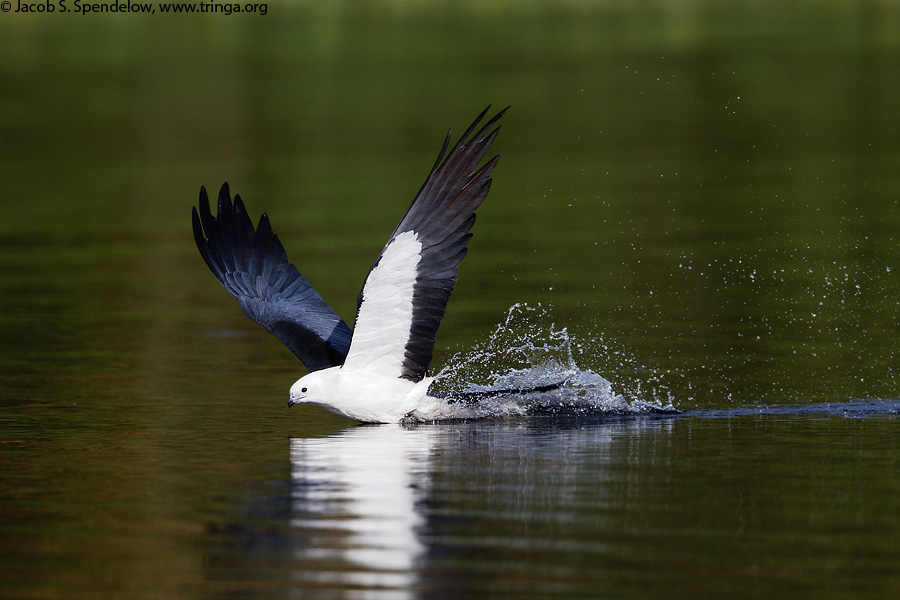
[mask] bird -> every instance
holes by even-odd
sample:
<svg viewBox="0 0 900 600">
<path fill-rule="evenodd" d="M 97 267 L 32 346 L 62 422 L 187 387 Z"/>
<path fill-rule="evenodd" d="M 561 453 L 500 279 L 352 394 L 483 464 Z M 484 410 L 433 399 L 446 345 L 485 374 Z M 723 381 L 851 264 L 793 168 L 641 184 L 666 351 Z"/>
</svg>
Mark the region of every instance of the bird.
<svg viewBox="0 0 900 600">
<path fill-rule="evenodd" d="M 488 195 L 499 154 L 484 160 L 500 130 L 498 122 L 510 107 L 502 109 L 481 125 L 491 106 L 484 109 L 451 148 L 452 130 L 448 131 L 434 166 L 369 270 L 358 297 L 354 326 L 351 330 L 289 259 L 265 212 L 255 228 L 239 194 L 232 200 L 227 181 L 218 192 L 217 215 L 213 217 L 205 187 L 200 188 L 199 207 L 192 207 L 192 227 L 197 248 L 213 274 L 250 317 L 286 345 L 309 370 L 290 387 L 288 406 L 308 402 L 362 423 L 394 423 L 410 418 L 429 420 L 439 417 L 447 408 L 447 396 L 428 393 L 434 377 L 429 374 L 437 333 L 459 274 L 460 263 L 466 255 L 476 212 Z"/>
</svg>

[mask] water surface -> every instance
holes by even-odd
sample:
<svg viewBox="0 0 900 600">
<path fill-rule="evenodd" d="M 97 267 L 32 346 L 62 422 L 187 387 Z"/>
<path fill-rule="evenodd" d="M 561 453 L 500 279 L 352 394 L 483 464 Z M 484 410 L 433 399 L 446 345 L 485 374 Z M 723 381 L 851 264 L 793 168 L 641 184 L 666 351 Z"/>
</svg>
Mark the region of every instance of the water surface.
<svg viewBox="0 0 900 600">
<path fill-rule="evenodd" d="M 575 3 L 271 3 L 266 16 L 0 15 L 0 175 L 4 195 L 0 235 L 0 596 L 18 598 L 355 597 L 742 597 L 893 598 L 898 595 L 900 450 L 897 446 L 900 139 L 900 10 L 891 2 L 822 2 L 815 5 L 697 2 L 630 5 Z M 584 372 L 604 378 L 616 403 L 674 405 L 681 416 L 571 415 L 380 427 L 359 426 L 314 407 L 286 408 L 287 390 L 303 369 L 288 351 L 248 320 L 208 272 L 190 237 L 189 211 L 201 187 L 229 182 L 254 217 L 266 210 L 294 262 L 348 322 L 363 276 L 432 164 L 448 127 L 458 133 L 488 104 L 511 107 L 495 147 L 502 156 L 438 341 L 434 366 L 449 389 L 534 364 L 536 354 L 506 351 L 546 341 Z M 511 327 L 501 328 L 515 306 L 529 308 Z"/>
</svg>

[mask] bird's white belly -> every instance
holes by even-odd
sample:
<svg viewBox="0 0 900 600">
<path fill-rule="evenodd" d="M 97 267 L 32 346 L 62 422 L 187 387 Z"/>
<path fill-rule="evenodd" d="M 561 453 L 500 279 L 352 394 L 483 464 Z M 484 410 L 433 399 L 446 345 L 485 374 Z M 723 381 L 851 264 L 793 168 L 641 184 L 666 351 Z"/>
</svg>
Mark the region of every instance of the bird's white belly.
<svg viewBox="0 0 900 600">
<path fill-rule="evenodd" d="M 331 411 L 353 419 L 371 423 L 384 423 L 399 422 L 405 415 L 422 408 L 423 404 L 431 403 L 426 393 L 433 378 L 426 378 L 417 383 L 405 379 L 347 372 L 336 369 L 333 385 L 325 396 L 317 398 L 316 402 Z"/>
</svg>

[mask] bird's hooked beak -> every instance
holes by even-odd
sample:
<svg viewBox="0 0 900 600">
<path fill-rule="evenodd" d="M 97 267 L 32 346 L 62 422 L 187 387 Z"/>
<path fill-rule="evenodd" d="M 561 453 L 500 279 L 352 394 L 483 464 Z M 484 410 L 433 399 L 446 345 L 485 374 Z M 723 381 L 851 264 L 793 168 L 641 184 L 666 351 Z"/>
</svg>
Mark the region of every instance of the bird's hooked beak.
<svg viewBox="0 0 900 600">
<path fill-rule="evenodd" d="M 289 408 L 296 404 L 300 403 L 305 402 L 305 400 L 307 388 L 303 388 L 300 390 L 296 390 L 292 387 L 289 393 L 288 406 Z"/>
</svg>

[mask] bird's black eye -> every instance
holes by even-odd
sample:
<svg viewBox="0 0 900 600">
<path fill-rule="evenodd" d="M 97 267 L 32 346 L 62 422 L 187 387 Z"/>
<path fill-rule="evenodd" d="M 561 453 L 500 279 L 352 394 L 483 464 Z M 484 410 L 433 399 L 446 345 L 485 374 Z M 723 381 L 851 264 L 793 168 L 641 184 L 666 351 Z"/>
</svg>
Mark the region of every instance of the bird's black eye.
<svg viewBox="0 0 900 600">
<path fill-rule="evenodd" d="M 307 388 L 305 387 L 304 386 L 301 390 L 301 392 L 305 393 L 306 391 L 307 393 Z"/>
</svg>

